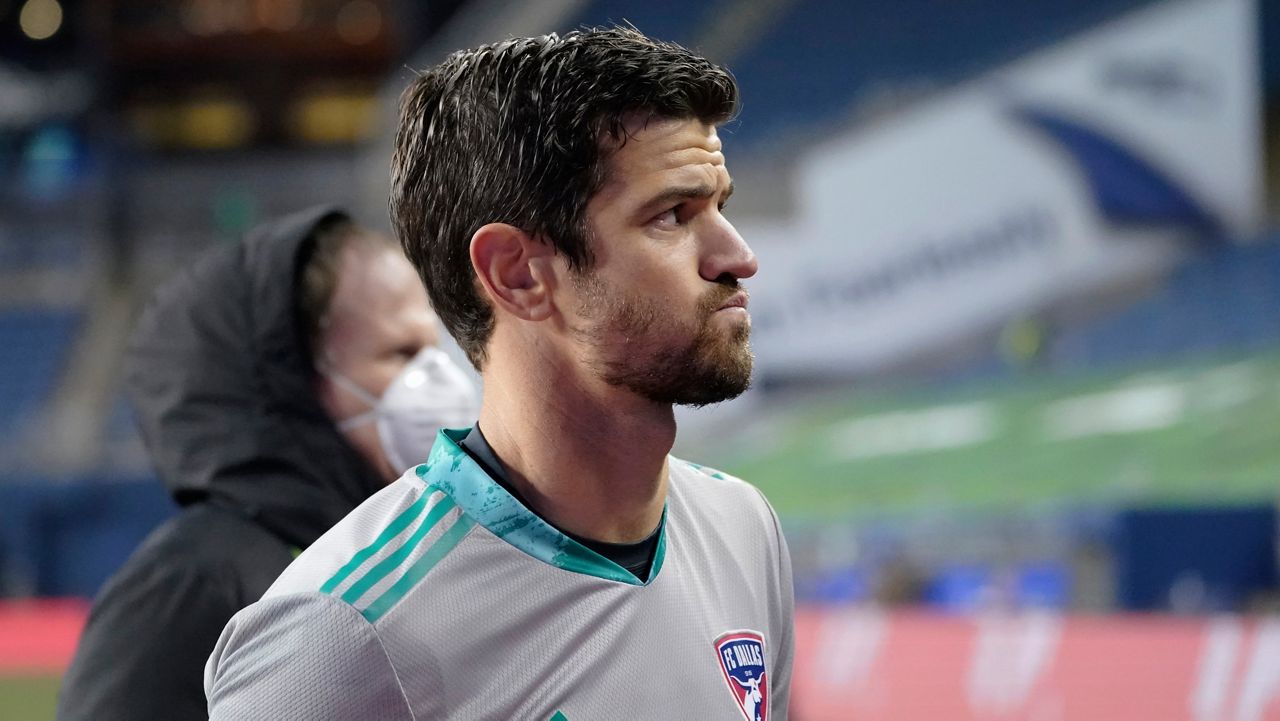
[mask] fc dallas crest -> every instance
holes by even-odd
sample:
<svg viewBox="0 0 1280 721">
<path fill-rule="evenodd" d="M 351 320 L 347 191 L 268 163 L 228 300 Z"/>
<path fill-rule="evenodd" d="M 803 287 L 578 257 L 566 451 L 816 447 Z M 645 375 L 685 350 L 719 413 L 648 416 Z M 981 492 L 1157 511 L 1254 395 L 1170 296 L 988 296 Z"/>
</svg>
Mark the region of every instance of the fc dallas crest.
<svg viewBox="0 0 1280 721">
<path fill-rule="evenodd" d="M 763 634 L 752 630 L 735 630 L 721 635 L 715 642 L 716 652 L 729 689 L 747 721 L 768 721 L 769 697 Z"/>
</svg>

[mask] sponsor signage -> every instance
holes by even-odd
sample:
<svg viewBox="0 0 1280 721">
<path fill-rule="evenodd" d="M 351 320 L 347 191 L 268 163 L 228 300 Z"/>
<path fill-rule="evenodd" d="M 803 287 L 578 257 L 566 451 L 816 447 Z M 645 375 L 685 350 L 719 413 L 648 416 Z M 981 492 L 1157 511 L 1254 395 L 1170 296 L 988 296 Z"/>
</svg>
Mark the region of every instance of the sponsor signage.
<svg viewBox="0 0 1280 721">
<path fill-rule="evenodd" d="M 1216 243 L 1253 232 L 1262 217 L 1260 110 L 1254 0 L 1180 0 L 1147 7 L 831 142 L 798 161 L 795 179 L 800 206 L 792 219 L 738 224 L 761 258 L 761 273 L 751 282 L 754 345 L 762 374 L 849 373 L 879 370 L 1053 304 L 1163 272 L 1193 244 Z"/>
</svg>

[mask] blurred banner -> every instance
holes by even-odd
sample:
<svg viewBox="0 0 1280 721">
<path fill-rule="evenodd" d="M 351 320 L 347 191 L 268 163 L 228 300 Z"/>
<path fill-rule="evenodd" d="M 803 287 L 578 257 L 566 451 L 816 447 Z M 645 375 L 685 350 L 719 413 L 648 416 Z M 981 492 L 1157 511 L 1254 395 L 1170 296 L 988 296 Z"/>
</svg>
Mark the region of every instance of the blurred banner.
<svg viewBox="0 0 1280 721">
<path fill-rule="evenodd" d="M 966 617 L 873 611 L 807 609 L 798 614 L 792 718 L 796 721 L 917 721 L 924 719 L 988 721 L 1258 721 L 1280 719 L 1280 621 L 1160 616 L 1063 617 L 1044 613 Z"/>
<path fill-rule="evenodd" d="M 762 258 L 760 275 L 753 283 L 754 344 L 762 374 L 851 374 L 874 371 L 999 327 L 1012 318 L 1161 272 L 1191 244 L 1215 243 L 1252 233 L 1262 218 L 1260 96 L 1257 9 L 1253 0 L 1190 0 L 1156 4 L 834 140 L 800 159 L 795 172 L 799 210 L 792 222 L 739 224 Z"/>
<path fill-rule="evenodd" d="M 0 601 L 0 677 L 44 674 L 59 675 L 64 672 L 72 657 L 76 644 L 89 612 L 89 603 L 83 599 L 10 600 Z"/>
</svg>

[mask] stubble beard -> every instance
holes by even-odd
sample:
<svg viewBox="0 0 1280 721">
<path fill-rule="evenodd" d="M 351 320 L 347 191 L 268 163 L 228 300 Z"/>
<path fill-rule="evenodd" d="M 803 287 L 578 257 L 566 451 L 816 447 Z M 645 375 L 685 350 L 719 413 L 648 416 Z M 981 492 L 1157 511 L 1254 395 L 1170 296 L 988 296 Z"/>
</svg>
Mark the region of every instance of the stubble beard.
<svg viewBox="0 0 1280 721">
<path fill-rule="evenodd" d="M 685 327 L 654 299 L 627 296 L 614 291 L 593 275 L 585 274 L 574 280 L 584 300 L 579 311 L 592 322 L 590 327 L 577 330 L 578 334 L 592 345 L 595 358 L 592 363 L 600 378 L 611 385 L 627 389 L 648 400 L 658 403 L 699 407 L 735 398 L 749 388 L 754 357 L 749 345 L 750 321 L 745 320 L 728 330 L 716 327 L 714 315 L 730 297 L 742 289 L 736 279 L 723 280 L 700 300 L 694 314 L 695 328 Z"/>
</svg>

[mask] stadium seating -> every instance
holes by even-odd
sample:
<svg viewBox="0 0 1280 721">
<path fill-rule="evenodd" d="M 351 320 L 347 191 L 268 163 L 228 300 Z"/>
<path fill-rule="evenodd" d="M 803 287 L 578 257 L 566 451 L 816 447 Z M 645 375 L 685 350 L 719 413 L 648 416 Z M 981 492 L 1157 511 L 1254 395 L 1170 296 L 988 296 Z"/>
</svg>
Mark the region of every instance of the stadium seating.
<svg viewBox="0 0 1280 721">
<path fill-rule="evenodd" d="M 30 307 L 0 311 L 0 436 L 11 439 L 24 422 L 36 413 L 52 392 L 72 341 L 82 322 L 81 310 L 53 309 Z"/>
<path fill-rule="evenodd" d="M 729 61 L 743 89 L 744 105 L 740 122 L 732 129 L 735 148 L 756 149 L 765 141 L 836 122 L 856 101 L 871 99 L 878 93 L 924 83 L 939 87 L 958 82 L 1149 2 L 1145 0 L 1100 0 L 1089 3 L 1065 3 L 1038 0 L 1010 3 L 999 0 L 974 0 L 963 4 L 941 0 L 899 0 L 888 13 L 879 3 L 854 3 L 837 0 L 800 0 L 791 4 L 758 40 Z"/>
<path fill-rule="evenodd" d="M 84 262 L 83 243 L 69 234 L 50 233 L 43 236 L 37 242 L 27 241 L 20 242 L 16 241 L 0 242 L 0 267 L 7 271 L 22 270 L 38 270 L 50 268 L 72 269 Z"/>
<path fill-rule="evenodd" d="M 16 233 L 11 227 L 0 231 L 0 268 L 7 273 L 53 269 L 74 270 L 85 262 L 84 241 L 78 234 L 45 231 L 35 232 L 29 226 Z"/>
<path fill-rule="evenodd" d="M 92 597 L 110 574 L 115 571 L 150 531 L 174 512 L 174 505 L 164 488 L 152 478 L 108 475 L 63 479 L 56 483 L 41 477 L 7 478 L 0 485 L 0 596 L 24 595 Z"/>
<path fill-rule="evenodd" d="M 1155 294 L 1084 327 L 1066 331 L 1054 340 L 1049 354 L 1055 367 L 1065 370 L 1136 364 L 1154 360 L 1256 349 L 1280 343 L 1280 251 L 1280 235 L 1251 245 L 1219 247 L 1199 253 L 1184 262 Z"/>
</svg>

